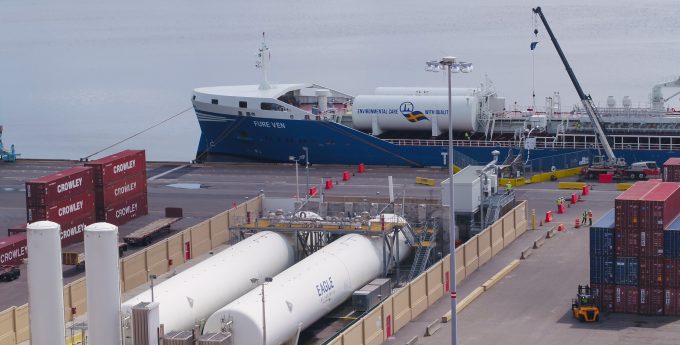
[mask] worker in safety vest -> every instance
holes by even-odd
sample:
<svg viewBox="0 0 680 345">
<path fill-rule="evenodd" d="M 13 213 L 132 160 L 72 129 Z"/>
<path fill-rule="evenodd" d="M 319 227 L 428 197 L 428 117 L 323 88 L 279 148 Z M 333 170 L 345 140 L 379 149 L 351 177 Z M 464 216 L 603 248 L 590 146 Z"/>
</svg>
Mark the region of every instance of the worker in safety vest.
<svg viewBox="0 0 680 345">
<path fill-rule="evenodd" d="M 512 185 L 509 181 L 507 184 L 506 182 L 506 191 L 508 195 L 512 190 Z"/>
<path fill-rule="evenodd" d="M 589 210 L 588 213 L 589 226 L 592 226 L 593 215 L 592 210 Z"/>
<path fill-rule="evenodd" d="M 559 207 L 561 203 L 561 198 L 557 198 L 556 201 L 556 205 L 559 209 Z"/>
<path fill-rule="evenodd" d="M 588 216 L 588 211 L 586 211 L 584 210 L 582 214 L 582 222 L 580 223 L 585 224 Z"/>
<path fill-rule="evenodd" d="M 465 132 L 465 138 L 466 140 L 470 140 L 470 136 L 468 132 Z"/>
</svg>

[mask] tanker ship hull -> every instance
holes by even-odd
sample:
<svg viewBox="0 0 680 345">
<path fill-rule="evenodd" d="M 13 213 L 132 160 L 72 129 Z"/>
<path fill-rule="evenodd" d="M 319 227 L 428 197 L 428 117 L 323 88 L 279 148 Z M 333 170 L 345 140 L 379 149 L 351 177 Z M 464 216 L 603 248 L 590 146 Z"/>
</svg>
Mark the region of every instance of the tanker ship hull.
<svg viewBox="0 0 680 345">
<path fill-rule="evenodd" d="M 309 162 L 315 164 L 345 164 L 350 165 L 362 163 L 369 165 L 424 166 L 445 166 L 446 141 L 438 140 L 413 140 L 414 144 L 395 144 L 388 140 L 384 140 L 341 124 L 328 121 L 273 119 L 229 115 L 196 110 L 202 132 L 197 152 L 197 161 L 260 162 L 290 163 L 289 157 L 304 154 L 304 147 L 308 148 Z M 484 163 L 492 160 L 491 151 L 496 150 L 500 151 L 500 160 L 504 160 L 513 145 L 504 142 L 464 141 L 458 140 L 454 146 L 454 164 L 461 166 Z M 543 148 L 531 150 L 530 159 L 542 159 L 542 164 L 556 167 L 557 169 L 574 166 L 573 160 L 600 154 L 596 148 L 562 147 L 558 148 Z M 615 149 L 616 156 L 625 158 L 627 162 L 642 161 L 650 161 L 663 162 L 675 153 L 670 150 L 653 150 Z"/>
</svg>

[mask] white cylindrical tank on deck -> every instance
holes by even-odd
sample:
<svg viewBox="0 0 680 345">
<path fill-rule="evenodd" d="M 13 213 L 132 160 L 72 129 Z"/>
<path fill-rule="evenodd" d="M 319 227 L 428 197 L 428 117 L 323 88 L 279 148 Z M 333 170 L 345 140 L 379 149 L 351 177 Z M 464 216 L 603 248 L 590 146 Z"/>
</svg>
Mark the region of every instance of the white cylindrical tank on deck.
<svg viewBox="0 0 680 345">
<path fill-rule="evenodd" d="M 298 328 L 306 328 L 341 304 L 357 290 L 382 273 L 383 258 L 382 237 L 368 237 L 356 234 L 349 234 L 338 239 L 277 276 L 273 277 L 273 281 L 265 284 L 266 344 L 281 344 L 296 335 Z M 250 292 L 214 313 L 206 322 L 203 333 L 218 333 L 225 328 L 224 323 L 232 321 L 233 345 L 263 344 L 262 304 L 261 287 L 259 286 Z M 400 235 L 399 246 L 400 261 L 408 255 L 409 248 Z"/>
<path fill-rule="evenodd" d="M 331 95 L 330 91 L 326 89 L 319 89 L 315 91 L 317 98 L 317 105 L 320 113 L 321 112 L 325 112 L 327 109 L 328 99 Z"/>
<path fill-rule="evenodd" d="M 622 106 L 625 108 L 630 108 L 632 105 L 632 101 L 630 97 L 631 96 L 624 96 L 622 100 Z"/>
<path fill-rule="evenodd" d="M 354 127 L 361 130 L 370 130 L 374 124 L 372 116 L 377 116 L 377 125 L 381 131 L 397 130 L 418 131 L 431 131 L 433 124 L 442 132 L 448 131 L 448 96 L 416 96 L 394 95 L 359 95 L 354 99 L 352 116 Z M 461 131 L 473 131 L 479 109 L 479 103 L 476 96 L 453 96 L 452 101 L 452 107 L 454 126 L 454 130 Z M 411 116 L 417 112 L 423 113 L 424 117 Z"/>
<path fill-rule="evenodd" d="M 31 254 L 28 260 L 27 271 L 29 298 L 29 312 L 31 344 L 36 345 L 52 345 L 63 341 L 65 336 L 63 283 L 61 257 L 60 224 L 48 221 L 40 221 L 27 225 L 27 251 Z"/>
<path fill-rule="evenodd" d="M 608 96 L 607 99 L 607 106 L 610 108 L 614 108 L 616 105 L 616 101 L 614 97 L 615 96 Z"/>
<path fill-rule="evenodd" d="M 196 322 L 207 318 L 220 307 L 225 305 L 252 289 L 251 278 L 263 279 L 277 274 L 294 264 L 294 241 L 285 235 L 267 231 L 262 231 L 248 238 L 154 286 L 154 301 L 159 303 L 160 322 L 164 325 L 165 331 L 178 330 L 191 330 Z M 124 303 L 122 307 L 124 317 L 131 315 L 131 308 L 141 302 L 151 302 L 151 291 L 148 289 Z"/>
<path fill-rule="evenodd" d="M 378 87 L 374 90 L 376 95 L 394 95 L 435 96 L 448 96 L 448 88 L 444 87 Z M 452 96 L 470 96 L 480 91 L 476 88 L 452 88 Z"/>
<path fill-rule="evenodd" d="M 121 324 L 120 311 L 121 301 L 119 280 L 120 274 L 119 267 L 118 226 L 106 223 L 96 223 L 86 227 L 84 234 L 85 261 L 87 265 L 86 275 L 87 283 L 88 328 L 89 340 L 92 344 L 113 345 L 121 345 Z"/>
</svg>

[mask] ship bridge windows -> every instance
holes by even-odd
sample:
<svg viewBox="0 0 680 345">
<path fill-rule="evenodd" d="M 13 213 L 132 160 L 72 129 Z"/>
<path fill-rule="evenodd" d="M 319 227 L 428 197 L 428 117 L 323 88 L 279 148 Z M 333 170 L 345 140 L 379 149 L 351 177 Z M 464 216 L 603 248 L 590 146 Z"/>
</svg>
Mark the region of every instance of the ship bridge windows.
<svg viewBox="0 0 680 345">
<path fill-rule="evenodd" d="M 217 105 L 218 103 L 218 99 L 211 99 L 211 104 Z"/>
<path fill-rule="evenodd" d="M 247 102 L 245 101 L 239 101 L 239 108 L 247 108 Z"/>
<path fill-rule="evenodd" d="M 281 105 L 276 103 L 262 102 L 260 107 L 262 110 L 279 111 L 286 111 L 287 109 L 283 106 Z"/>
<path fill-rule="evenodd" d="M 277 98 L 280 101 L 293 106 L 298 107 L 300 106 L 300 102 L 299 102 L 298 98 L 295 97 L 295 95 L 294 91 L 290 91 Z"/>
</svg>

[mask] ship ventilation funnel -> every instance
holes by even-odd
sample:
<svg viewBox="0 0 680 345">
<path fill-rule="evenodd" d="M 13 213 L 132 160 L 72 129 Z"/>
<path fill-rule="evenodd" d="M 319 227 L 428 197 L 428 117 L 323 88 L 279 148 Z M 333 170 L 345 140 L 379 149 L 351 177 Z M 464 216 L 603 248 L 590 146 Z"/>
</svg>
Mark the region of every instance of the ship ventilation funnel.
<svg viewBox="0 0 680 345">
<path fill-rule="evenodd" d="M 324 89 L 318 89 L 320 90 L 316 90 L 316 93 L 318 101 L 318 109 L 320 113 L 323 113 L 327 111 L 328 98 L 331 94 L 330 90 Z"/>
<path fill-rule="evenodd" d="M 60 224 L 48 221 L 40 221 L 27 225 L 27 249 L 30 254 L 27 269 L 29 300 L 29 313 L 31 340 L 32 345 L 52 345 L 65 338 L 64 306 L 63 283 L 61 261 L 61 255 Z"/>
</svg>

